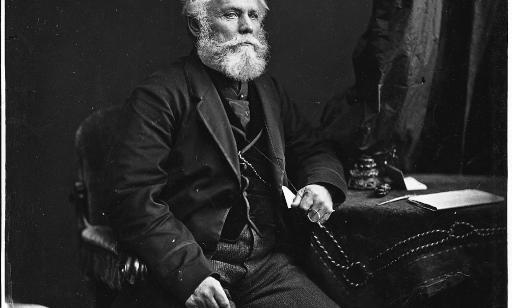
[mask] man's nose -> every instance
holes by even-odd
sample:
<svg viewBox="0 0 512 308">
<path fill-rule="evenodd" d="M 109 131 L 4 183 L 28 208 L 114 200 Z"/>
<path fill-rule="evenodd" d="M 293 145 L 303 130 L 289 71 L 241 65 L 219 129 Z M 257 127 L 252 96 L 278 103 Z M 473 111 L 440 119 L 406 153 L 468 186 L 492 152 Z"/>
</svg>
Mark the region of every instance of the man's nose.
<svg viewBox="0 0 512 308">
<path fill-rule="evenodd" d="M 242 34 L 253 33 L 254 31 L 254 26 L 255 28 L 254 22 L 250 19 L 248 15 L 242 15 L 240 19 L 239 20 L 239 33 Z"/>
</svg>

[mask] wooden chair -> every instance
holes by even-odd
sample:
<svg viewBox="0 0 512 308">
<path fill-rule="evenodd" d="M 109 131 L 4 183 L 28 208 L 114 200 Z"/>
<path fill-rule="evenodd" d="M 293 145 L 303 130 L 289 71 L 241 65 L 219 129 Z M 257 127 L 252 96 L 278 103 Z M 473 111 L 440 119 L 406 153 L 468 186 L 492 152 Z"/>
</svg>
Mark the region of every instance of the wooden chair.
<svg viewBox="0 0 512 308">
<path fill-rule="evenodd" d="M 138 258 L 125 253 L 118 247 L 114 232 L 109 226 L 106 214 L 110 203 L 106 182 L 106 168 L 108 153 L 112 145 L 114 128 L 118 122 L 120 109 L 117 105 L 110 108 L 97 111 L 92 114 L 81 123 L 75 135 L 75 146 L 78 158 L 78 173 L 77 180 L 74 184 L 71 200 L 76 207 L 81 265 L 84 273 L 94 285 L 95 289 L 114 293 L 120 290 L 127 284 L 132 285 L 145 278 L 148 269 Z M 100 297 L 105 294 L 96 294 Z"/>
</svg>

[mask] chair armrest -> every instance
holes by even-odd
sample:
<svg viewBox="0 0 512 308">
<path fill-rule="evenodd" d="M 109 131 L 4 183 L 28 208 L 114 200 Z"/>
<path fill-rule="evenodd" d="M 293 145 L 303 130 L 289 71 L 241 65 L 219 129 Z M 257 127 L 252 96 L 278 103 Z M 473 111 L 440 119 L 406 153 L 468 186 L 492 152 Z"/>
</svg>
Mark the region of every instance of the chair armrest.
<svg viewBox="0 0 512 308">
<path fill-rule="evenodd" d="M 83 268 L 87 275 L 106 284 L 111 290 L 121 290 L 125 284 L 133 285 L 146 279 L 148 270 L 145 264 L 138 258 L 118 250 L 118 246 L 113 232 L 111 228 L 107 226 L 100 226 L 92 225 L 83 217 L 84 227 L 80 234 L 80 238 L 83 243 L 81 251 L 81 256 Z"/>
<path fill-rule="evenodd" d="M 81 239 L 86 242 L 93 245 L 100 247 L 115 254 L 118 254 L 117 246 L 117 242 L 111 228 L 107 226 L 100 226 L 92 225 L 86 220 L 88 219 L 83 218 L 85 228 L 81 231 Z"/>
</svg>

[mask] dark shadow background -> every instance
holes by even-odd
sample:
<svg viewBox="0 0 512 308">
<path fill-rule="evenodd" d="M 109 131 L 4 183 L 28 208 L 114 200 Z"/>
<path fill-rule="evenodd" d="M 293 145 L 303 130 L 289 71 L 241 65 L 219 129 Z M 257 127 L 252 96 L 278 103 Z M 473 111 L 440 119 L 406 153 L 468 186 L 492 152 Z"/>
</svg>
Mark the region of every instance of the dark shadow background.
<svg viewBox="0 0 512 308">
<path fill-rule="evenodd" d="M 6 0 L 7 139 L 7 245 L 7 293 L 17 302 L 36 303 L 53 307 L 90 307 L 91 295 L 79 271 L 77 256 L 77 236 L 74 210 L 68 199 L 77 170 L 73 145 L 74 133 L 80 122 L 94 110 L 123 102 L 133 87 L 146 76 L 158 68 L 189 52 L 191 46 L 180 15 L 178 0 L 130 0 L 88 1 L 70 0 L 24 1 Z M 364 31 L 371 12 L 371 0 L 324 0 L 320 1 L 270 0 L 271 11 L 266 22 L 272 49 L 271 71 L 287 88 L 291 96 L 305 108 L 314 109 L 312 102 L 325 101 L 328 97 L 353 83 L 351 55 L 358 39 Z"/>
</svg>

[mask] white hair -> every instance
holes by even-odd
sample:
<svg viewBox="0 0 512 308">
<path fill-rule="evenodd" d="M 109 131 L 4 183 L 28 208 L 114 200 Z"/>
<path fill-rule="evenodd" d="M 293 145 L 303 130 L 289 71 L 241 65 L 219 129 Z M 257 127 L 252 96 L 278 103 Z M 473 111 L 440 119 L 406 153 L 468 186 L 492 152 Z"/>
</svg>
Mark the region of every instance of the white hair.
<svg viewBox="0 0 512 308">
<path fill-rule="evenodd" d="M 201 20 L 207 16 L 207 5 L 213 0 L 182 0 L 183 6 L 182 14 L 188 17 L 196 18 L 199 20 Z M 269 9 L 266 0 L 258 0 L 263 8 L 265 14 Z"/>
<path fill-rule="evenodd" d="M 195 19 L 201 20 L 207 16 L 207 4 L 212 0 L 182 0 L 183 5 L 182 14 L 187 17 L 197 18 Z"/>
</svg>

